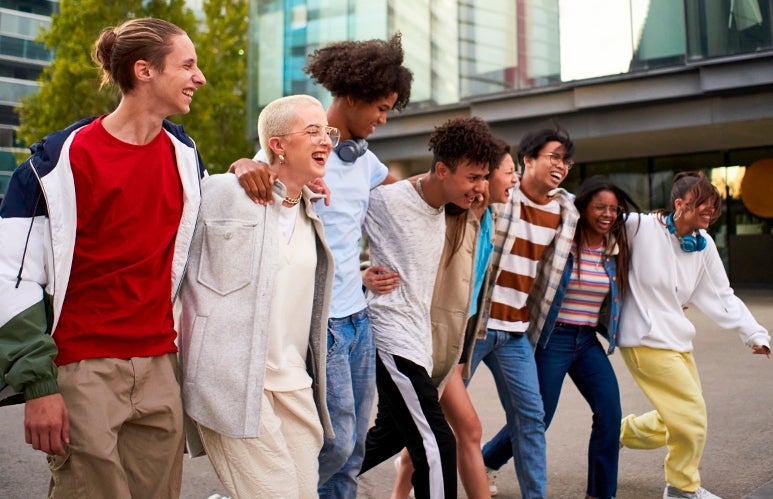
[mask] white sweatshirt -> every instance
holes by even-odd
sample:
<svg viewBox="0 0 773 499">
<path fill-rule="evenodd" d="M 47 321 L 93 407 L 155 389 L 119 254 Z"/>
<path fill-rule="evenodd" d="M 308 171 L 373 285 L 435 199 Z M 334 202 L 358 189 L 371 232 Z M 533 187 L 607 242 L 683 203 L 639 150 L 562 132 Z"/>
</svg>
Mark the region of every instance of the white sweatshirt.
<svg viewBox="0 0 773 499">
<path fill-rule="evenodd" d="M 764 345 L 769 347 L 770 337 L 767 330 L 756 321 L 746 306 L 733 292 L 714 242 L 707 233 L 700 231 L 707 243 L 705 250 L 687 253 L 681 250 L 679 240 L 667 230 L 660 217 L 653 214 L 631 214 L 627 222 L 627 227 L 631 249 L 631 267 L 629 275 L 629 289 L 623 303 L 617 344 L 622 347 L 642 346 L 685 352 L 692 351 L 695 328 L 685 315 L 683 306 L 695 306 L 721 327 L 738 333 L 747 346 Z"/>
</svg>

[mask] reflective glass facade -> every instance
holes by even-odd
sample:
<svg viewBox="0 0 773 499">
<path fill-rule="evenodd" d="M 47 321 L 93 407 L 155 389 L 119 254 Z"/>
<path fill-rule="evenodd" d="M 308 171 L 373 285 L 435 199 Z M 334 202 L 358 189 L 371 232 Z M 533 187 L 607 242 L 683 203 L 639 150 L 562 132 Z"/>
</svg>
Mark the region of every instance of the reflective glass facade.
<svg viewBox="0 0 773 499">
<path fill-rule="evenodd" d="M 58 10 L 58 1 L 24 0 L 0 0 L 0 148 L 15 147 L 15 131 L 18 126 L 18 118 L 13 109 L 19 103 L 22 96 L 37 91 L 38 85 L 36 81 L 42 69 L 50 63 L 54 53 L 47 49 L 43 43 L 35 40 L 41 29 L 50 25 L 50 16 Z"/>
<path fill-rule="evenodd" d="M 278 0 L 256 1 L 251 2 L 249 78 L 250 82 L 250 108 L 255 109 L 283 95 L 306 93 L 318 96 L 324 101 L 329 98 L 320 88 L 316 88 L 303 71 L 307 54 L 329 42 L 350 39 L 386 38 L 388 30 L 388 2 L 384 0 L 312 0 L 308 1 L 294 0 Z M 250 118 L 250 123 L 256 123 L 254 113 Z"/>
<path fill-rule="evenodd" d="M 328 42 L 346 39 L 385 38 L 397 31 L 402 32 L 407 64 L 415 73 L 412 106 L 453 104 L 468 97 L 553 86 L 572 81 L 648 70 L 773 49 L 772 0 L 355 0 L 253 0 L 251 27 L 252 66 L 250 76 L 254 108 L 282 95 L 301 92 L 325 96 L 301 71 L 307 54 Z"/>
<path fill-rule="evenodd" d="M 557 116 L 578 143 L 578 164 L 565 183 L 573 191 L 584 178 L 603 173 L 628 191 L 644 210 L 666 207 L 674 173 L 702 168 L 723 194 L 723 217 L 710 229 L 734 283 L 773 286 L 773 267 L 766 262 L 773 250 L 773 134 L 773 72 L 773 0 L 380 0 L 252 1 L 249 119 L 251 129 L 263 104 L 283 95 L 305 92 L 329 101 L 327 92 L 313 84 L 301 70 L 308 54 L 331 40 L 385 38 L 400 30 L 408 66 L 415 73 L 409 110 L 396 115 L 370 139 L 372 148 L 395 171 L 409 175 L 428 168 L 426 141 L 434 126 L 453 113 L 481 115 L 505 139 L 516 144 L 524 130 Z M 767 196 L 770 211 L 753 211 L 741 186 L 749 171 L 771 173 Z M 403 136 L 406 125 L 412 134 Z"/>
</svg>

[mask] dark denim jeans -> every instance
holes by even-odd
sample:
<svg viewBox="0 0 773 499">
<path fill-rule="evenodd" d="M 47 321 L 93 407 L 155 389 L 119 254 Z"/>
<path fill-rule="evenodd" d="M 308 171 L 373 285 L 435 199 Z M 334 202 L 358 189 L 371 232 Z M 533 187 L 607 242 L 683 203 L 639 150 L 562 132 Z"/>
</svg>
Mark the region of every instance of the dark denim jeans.
<svg viewBox="0 0 773 499">
<path fill-rule="evenodd" d="M 587 495 L 598 499 L 609 499 L 616 496 L 618 468 L 619 438 L 621 411 L 618 383 L 614 371 L 593 327 L 574 326 L 558 323 L 554 329 L 546 348 L 538 347 L 535 354 L 540 385 L 545 411 L 545 425 L 549 426 L 557 406 L 564 378 L 568 374 L 593 411 L 592 426 L 588 450 L 588 462 Z"/>
<path fill-rule="evenodd" d="M 596 333 L 594 328 L 568 325 L 559 322 L 554 329 L 546 348 L 538 347 L 535 353 L 539 386 L 545 413 L 545 427 L 549 426 L 557 406 L 564 378 L 568 374 L 593 411 L 592 427 L 588 451 L 588 462 L 587 495 L 594 498 L 609 499 L 616 496 L 618 470 L 619 436 L 621 413 L 619 390 L 616 376 Z M 505 425 L 484 448 L 484 455 L 492 456 L 492 461 L 486 460 L 487 466 L 497 469 L 511 457 L 510 433 Z"/>
</svg>

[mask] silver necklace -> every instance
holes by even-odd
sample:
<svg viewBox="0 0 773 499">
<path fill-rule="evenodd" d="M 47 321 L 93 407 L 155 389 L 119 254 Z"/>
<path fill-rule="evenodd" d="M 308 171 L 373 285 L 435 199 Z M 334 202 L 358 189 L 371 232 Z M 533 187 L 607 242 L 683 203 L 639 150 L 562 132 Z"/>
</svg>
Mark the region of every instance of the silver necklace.
<svg viewBox="0 0 773 499">
<path fill-rule="evenodd" d="M 418 177 L 416 181 L 416 189 L 420 197 L 427 205 L 436 210 L 439 212 L 443 211 L 443 207 L 437 208 L 433 206 L 427 201 L 425 197 L 422 189 L 421 184 L 422 177 Z"/>
<path fill-rule="evenodd" d="M 422 177 L 419 177 L 416 182 L 416 185 L 417 191 L 421 199 L 426 202 L 426 200 L 422 189 L 421 184 Z"/>
</svg>

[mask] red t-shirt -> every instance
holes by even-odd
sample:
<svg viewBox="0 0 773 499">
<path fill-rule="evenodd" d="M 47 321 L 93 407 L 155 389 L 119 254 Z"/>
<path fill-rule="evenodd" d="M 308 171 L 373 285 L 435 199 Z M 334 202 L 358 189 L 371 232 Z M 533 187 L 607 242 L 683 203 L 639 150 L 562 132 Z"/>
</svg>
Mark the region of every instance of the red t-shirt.
<svg viewBox="0 0 773 499">
<path fill-rule="evenodd" d="M 99 118 L 82 129 L 74 138 L 69 152 L 76 190 L 77 226 L 74 254 L 70 277 L 58 325 L 54 335 L 59 351 L 55 360 L 58 366 L 89 358 L 122 358 L 155 356 L 176 351 L 171 299 L 171 269 L 175 239 L 183 208 L 182 187 L 170 138 L 162 131 L 147 145 L 137 146 L 120 141 L 106 131 Z"/>
</svg>

